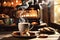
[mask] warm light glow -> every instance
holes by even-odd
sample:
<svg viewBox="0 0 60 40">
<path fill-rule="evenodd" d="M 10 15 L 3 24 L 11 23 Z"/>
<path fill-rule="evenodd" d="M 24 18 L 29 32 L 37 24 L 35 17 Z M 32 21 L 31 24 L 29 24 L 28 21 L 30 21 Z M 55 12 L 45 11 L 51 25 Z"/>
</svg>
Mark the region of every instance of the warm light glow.
<svg viewBox="0 0 60 40">
<path fill-rule="evenodd" d="M 58 21 L 54 20 L 54 24 L 55 23 Z"/>
<path fill-rule="evenodd" d="M 55 0 L 54 3 L 55 1 L 59 4 L 60 4 L 60 0 Z"/>
<path fill-rule="evenodd" d="M 31 23 L 32 25 L 39 24 L 37 22 L 33 22 Z"/>
<path fill-rule="evenodd" d="M 7 2 L 7 6 L 11 7 L 9 6 L 11 6 L 11 2 Z"/>
<path fill-rule="evenodd" d="M 27 14 L 29 15 L 25 14 L 27 15 L 22 15 L 22 17 L 37 17 L 37 15 L 31 15 Z"/>
<path fill-rule="evenodd" d="M 21 17 L 26 17 L 26 15 L 22 15 Z"/>
<path fill-rule="evenodd" d="M 26 15 L 26 17 L 29 17 L 29 15 Z"/>
<path fill-rule="evenodd" d="M 54 4 L 55 5 L 59 3 L 55 1 Z"/>
<path fill-rule="evenodd" d="M 20 17 L 25 17 L 23 15 Z"/>
<path fill-rule="evenodd" d="M 37 14 L 33 14 L 35 13 L 28 15 L 31 17 L 37 17 Z"/>
<path fill-rule="evenodd" d="M 36 10 L 34 10 L 34 8 L 31 8 L 31 10 L 29 10 L 29 12 L 25 11 L 24 14 L 22 15 L 22 17 L 31 17 L 34 18 L 37 17 L 37 11 Z M 39 10 L 38 10 L 39 11 Z M 25 15 L 25 16 L 24 15 Z"/>
<path fill-rule="evenodd" d="M 16 0 L 16 3 L 18 3 L 18 0 Z"/>
<path fill-rule="evenodd" d="M 54 15 L 56 18 L 57 14 L 57 13 L 55 13 Z"/>
<path fill-rule="evenodd" d="M 34 15 L 32 16 L 36 16 L 38 15 Z"/>
<path fill-rule="evenodd" d="M 32 16 L 34 15 L 29 15 Z"/>
<path fill-rule="evenodd" d="M 22 3 L 18 4 L 21 5 L 22 5 Z"/>
<path fill-rule="evenodd" d="M 57 11 L 58 11 L 59 14 L 60 12 L 60 8 L 59 6 Z"/>
<path fill-rule="evenodd" d="M 11 2 L 12 5 L 15 3 Z"/>
<path fill-rule="evenodd" d="M 4 4 L 6 4 L 6 1 L 4 1 Z"/>
<path fill-rule="evenodd" d="M 56 5 L 55 7 L 54 5 L 54 13 L 58 13 L 56 14 L 60 13 L 60 5 Z"/>
<path fill-rule="evenodd" d="M 7 4 L 5 0 L 3 3 L 3 6 L 7 6 Z"/>
<path fill-rule="evenodd" d="M 55 0 L 54 3 L 54 23 L 60 23 L 60 0 Z"/>
<path fill-rule="evenodd" d="M 22 16 L 25 17 L 25 15 Z"/>
</svg>

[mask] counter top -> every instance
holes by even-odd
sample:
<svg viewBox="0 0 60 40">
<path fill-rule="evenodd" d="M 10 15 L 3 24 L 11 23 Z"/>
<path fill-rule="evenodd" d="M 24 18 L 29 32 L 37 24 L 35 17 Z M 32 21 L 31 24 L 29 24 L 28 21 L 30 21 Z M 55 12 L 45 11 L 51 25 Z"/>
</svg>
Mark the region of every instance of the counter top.
<svg viewBox="0 0 60 40">
<path fill-rule="evenodd" d="M 48 38 L 34 38 L 30 39 L 26 38 L 17 38 L 12 36 L 11 33 L 13 32 L 0 32 L 0 40 L 60 40 L 60 34 L 48 35 Z"/>
</svg>

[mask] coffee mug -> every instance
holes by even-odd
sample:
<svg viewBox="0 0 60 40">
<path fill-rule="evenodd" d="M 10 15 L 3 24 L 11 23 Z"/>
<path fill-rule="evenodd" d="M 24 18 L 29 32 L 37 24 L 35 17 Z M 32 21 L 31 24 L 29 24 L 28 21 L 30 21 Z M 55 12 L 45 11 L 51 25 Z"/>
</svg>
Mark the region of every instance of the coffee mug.
<svg viewBox="0 0 60 40">
<path fill-rule="evenodd" d="M 18 28 L 20 33 L 29 31 L 30 29 L 30 23 L 25 22 L 23 23 L 18 23 Z"/>
</svg>

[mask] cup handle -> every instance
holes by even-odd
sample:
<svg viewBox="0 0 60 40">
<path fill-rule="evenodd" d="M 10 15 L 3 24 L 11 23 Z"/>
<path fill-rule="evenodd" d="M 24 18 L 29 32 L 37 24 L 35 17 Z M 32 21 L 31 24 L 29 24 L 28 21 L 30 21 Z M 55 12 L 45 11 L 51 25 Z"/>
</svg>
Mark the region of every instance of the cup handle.
<svg viewBox="0 0 60 40">
<path fill-rule="evenodd" d="M 34 26 L 33 25 L 30 29 L 30 24 L 28 24 L 29 28 L 30 31 Z"/>
</svg>

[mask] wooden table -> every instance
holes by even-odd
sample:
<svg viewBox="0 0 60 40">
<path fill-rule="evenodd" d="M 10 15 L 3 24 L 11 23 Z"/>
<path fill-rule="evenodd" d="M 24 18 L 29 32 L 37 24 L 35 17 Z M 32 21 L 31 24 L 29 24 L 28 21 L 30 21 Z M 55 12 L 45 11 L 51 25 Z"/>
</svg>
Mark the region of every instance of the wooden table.
<svg viewBox="0 0 60 40">
<path fill-rule="evenodd" d="M 58 38 L 60 40 L 59 38 L 60 36 L 60 34 L 48 35 L 48 38 L 34 38 L 30 39 L 26 38 L 16 38 L 11 35 L 12 32 L 0 32 L 0 40 L 58 40 Z"/>
</svg>

